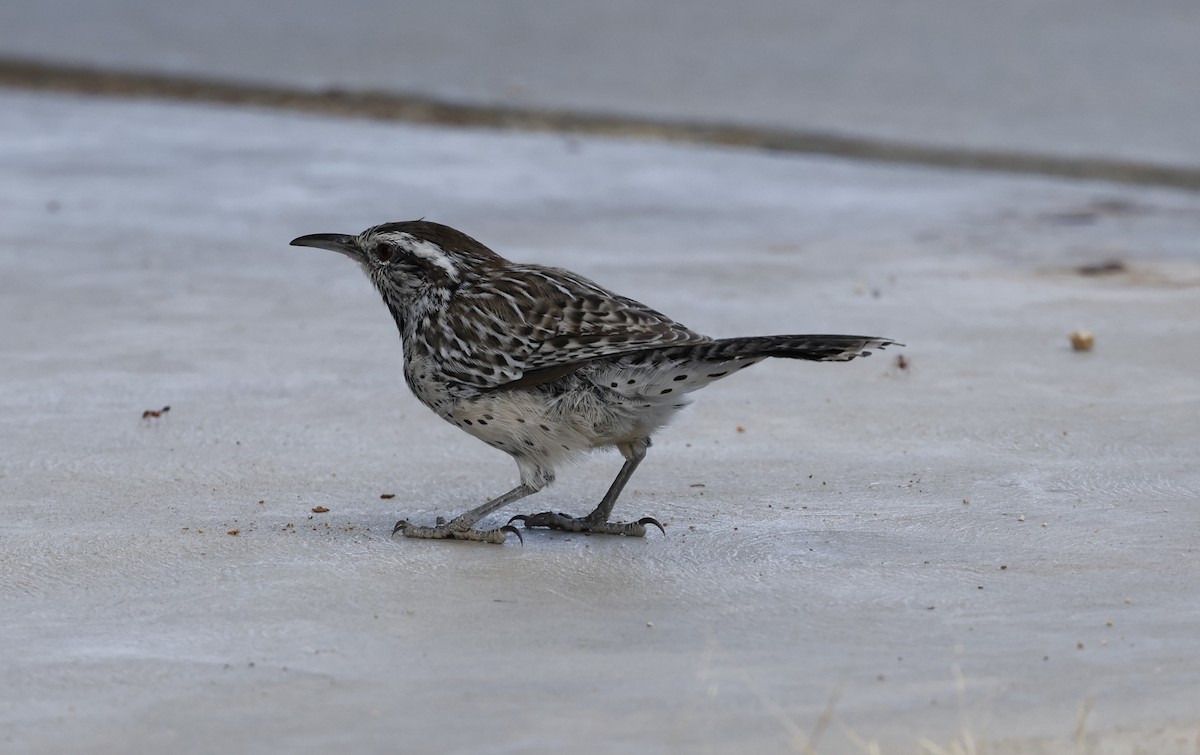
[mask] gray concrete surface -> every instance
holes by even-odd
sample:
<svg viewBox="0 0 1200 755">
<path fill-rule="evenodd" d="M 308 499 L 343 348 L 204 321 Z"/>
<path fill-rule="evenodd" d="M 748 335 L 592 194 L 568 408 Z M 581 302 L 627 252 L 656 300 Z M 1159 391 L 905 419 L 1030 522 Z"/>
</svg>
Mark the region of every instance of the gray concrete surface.
<svg viewBox="0 0 1200 755">
<path fill-rule="evenodd" d="M 330 0 L 189 3 L 136 0 L 8 0 L 0 6 L 0 55 L 310 87 L 340 86 L 426 94 L 463 102 L 547 107 L 813 130 L 938 146 L 1136 160 L 1200 168 L 1200 5 L 1190 0 L 1010 0 L 988 4 L 937 0 L 829 2 L 784 0 L 682 2 L 522 0 L 447 0 L 439 3 L 337 2 Z"/>
<path fill-rule="evenodd" d="M 598 140 L 404 127 L 274 113 L 8 93 L 0 95 L 0 593 L 0 748 L 7 752 L 798 752 L 817 734 L 819 752 L 938 752 L 1194 752 L 1200 735 L 1200 468 L 1200 263 L 1200 202 L 1191 194 Z M 404 389 L 394 326 L 362 275 L 340 256 L 285 246 L 294 235 L 420 216 L 457 225 L 514 258 L 569 266 L 714 335 L 837 331 L 879 333 L 905 341 L 906 370 L 889 354 L 844 365 L 767 363 L 701 393 L 696 406 L 660 437 L 618 509 L 625 516 L 653 514 L 668 522 L 667 535 L 639 540 L 529 533 L 523 547 L 390 540 L 394 520 L 451 514 L 509 487 L 516 475 L 510 460 L 432 417 Z M 576 465 L 528 506 L 588 509 L 617 469 L 615 454 Z M 1072 353 L 1065 335 L 1081 326 L 1097 333 L 1093 353 Z M 1076 266 L 1121 260 L 1124 272 L 1085 277 Z"/>
</svg>

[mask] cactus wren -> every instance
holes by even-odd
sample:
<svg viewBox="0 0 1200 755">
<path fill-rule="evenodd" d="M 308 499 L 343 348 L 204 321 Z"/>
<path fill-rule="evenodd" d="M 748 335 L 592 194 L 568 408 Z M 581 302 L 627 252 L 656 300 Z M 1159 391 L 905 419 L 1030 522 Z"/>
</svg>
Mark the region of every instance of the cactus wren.
<svg viewBox="0 0 1200 755">
<path fill-rule="evenodd" d="M 650 516 L 630 523 L 608 521 L 616 499 L 646 454 L 652 435 L 689 402 L 687 394 L 770 357 L 843 362 L 896 342 L 885 338 L 845 335 L 788 335 L 715 339 L 693 331 L 641 303 L 606 290 L 586 278 L 563 269 L 509 262 L 474 239 L 445 225 L 421 220 L 377 225 L 357 235 L 317 234 L 296 237 L 290 244 L 338 251 L 360 264 L 382 296 L 399 329 L 403 346 L 405 379 L 416 397 L 443 419 L 516 459 L 520 474 L 519 486 L 445 523 L 440 517 L 435 526 L 417 526 L 402 520 L 393 529 L 409 537 L 504 542 L 507 533 L 519 534 L 512 522 L 571 531 L 644 536 L 647 525 L 663 526 Z M 473 527 L 484 517 L 551 484 L 558 464 L 593 449 L 616 447 L 626 460 L 598 506 L 584 518 L 550 512 L 512 517 L 504 528 L 479 530 Z"/>
</svg>

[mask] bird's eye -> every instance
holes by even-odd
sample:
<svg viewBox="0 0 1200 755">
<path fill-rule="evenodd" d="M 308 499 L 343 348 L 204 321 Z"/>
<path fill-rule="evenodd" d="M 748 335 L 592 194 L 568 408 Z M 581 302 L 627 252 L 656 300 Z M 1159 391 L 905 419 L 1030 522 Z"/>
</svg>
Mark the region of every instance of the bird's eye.
<svg viewBox="0 0 1200 755">
<path fill-rule="evenodd" d="M 389 245 L 381 244 L 375 248 L 375 255 L 380 262 L 389 262 L 394 255 L 394 248 Z"/>
</svg>

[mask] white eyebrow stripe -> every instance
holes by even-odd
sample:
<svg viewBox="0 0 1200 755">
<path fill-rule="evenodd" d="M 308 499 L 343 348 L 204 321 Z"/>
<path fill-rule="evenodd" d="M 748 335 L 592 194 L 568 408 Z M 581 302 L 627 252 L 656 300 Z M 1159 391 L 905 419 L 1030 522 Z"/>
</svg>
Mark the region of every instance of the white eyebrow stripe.
<svg viewBox="0 0 1200 755">
<path fill-rule="evenodd" d="M 404 238 L 403 246 L 415 257 L 419 258 L 441 269 L 453 281 L 459 281 L 460 273 L 451 260 L 448 254 L 437 245 L 427 241 L 414 237 L 409 234 L 403 234 Z"/>
</svg>

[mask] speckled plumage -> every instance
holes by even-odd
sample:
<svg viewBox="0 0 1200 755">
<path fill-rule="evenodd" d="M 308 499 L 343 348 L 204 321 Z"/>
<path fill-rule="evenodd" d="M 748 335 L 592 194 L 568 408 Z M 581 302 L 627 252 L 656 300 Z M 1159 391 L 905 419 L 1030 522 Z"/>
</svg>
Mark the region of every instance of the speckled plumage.
<svg viewBox="0 0 1200 755">
<path fill-rule="evenodd" d="M 695 332 L 639 302 L 614 293 L 581 276 L 562 269 L 509 262 L 475 240 L 447 226 L 422 220 L 377 225 L 356 236 L 321 234 L 299 237 L 292 244 L 337 250 L 360 263 L 380 293 L 402 334 L 405 379 L 417 398 L 444 419 L 516 459 L 522 483 L 513 490 L 447 523 L 425 528 L 400 521 L 395 528 L 408 536 L 500 541 L 512 527 L 481 531 L 472 528 L 480 518 L 551 483 L 560 463 L 595 448 L 616 447 L 627 460 L 599 507 L 583 519 L 548 512 L 521 518 L 529 526 L 635 535 L 645 534 L 645 524 L 661 525 L 649 518 L 630 524 L 608 522 L 613 504 L 649 446 L 651 436 L 689 402 L 687 394 L 770 356 L 844 362 L 894 342 L 889 339 L 859 336 L 799 335 L 714 339 Z"/>
</svg>

